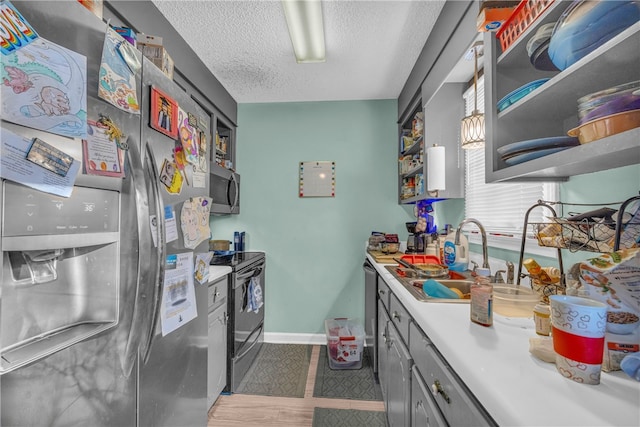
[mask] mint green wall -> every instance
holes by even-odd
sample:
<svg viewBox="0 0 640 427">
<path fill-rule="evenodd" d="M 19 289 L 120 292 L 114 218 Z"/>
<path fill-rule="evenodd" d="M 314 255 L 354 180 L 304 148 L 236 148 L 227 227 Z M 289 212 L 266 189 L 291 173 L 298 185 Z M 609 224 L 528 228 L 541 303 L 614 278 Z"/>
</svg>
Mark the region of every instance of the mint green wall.
<svg viewBox="0 0 640 427">
<path fill-rule="evenodd" d="M 212 217 L 210 224 L 214 239 L 232 239 L 235 229 L 247 232 L 247 250 L 264 250 L 267 255 L 265 328 L 267 332 L 324 333 L 324 319 L 338 316 L 362 319 L 364 314 L 364 275 L 362 267 L 365 244 L 372 230 L 396 233 L 403 239 L 407 237 L 404 222 L 412 220 L 411 210 L 397 205 L 397 100 L 258 104 L 240 104 L 238 108 L 237 169 L 241 176 L 241 206 L 239 215 Z M 336 161 L 336 198 L 298 198 L 298 171 L 299 161 Z"/>
</svg>

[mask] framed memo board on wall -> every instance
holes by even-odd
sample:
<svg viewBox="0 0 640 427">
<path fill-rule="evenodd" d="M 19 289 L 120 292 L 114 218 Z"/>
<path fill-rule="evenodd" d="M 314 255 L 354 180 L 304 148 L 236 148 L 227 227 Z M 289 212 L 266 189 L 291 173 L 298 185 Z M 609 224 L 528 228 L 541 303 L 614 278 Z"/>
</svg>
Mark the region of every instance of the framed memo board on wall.
<svg viewBox="0 0 640 427">
<path fill-rule="evenodd" d="M 299 197 L 335 197 L 335 161 L 308 161 L 299 163 Z"/>
</svg>

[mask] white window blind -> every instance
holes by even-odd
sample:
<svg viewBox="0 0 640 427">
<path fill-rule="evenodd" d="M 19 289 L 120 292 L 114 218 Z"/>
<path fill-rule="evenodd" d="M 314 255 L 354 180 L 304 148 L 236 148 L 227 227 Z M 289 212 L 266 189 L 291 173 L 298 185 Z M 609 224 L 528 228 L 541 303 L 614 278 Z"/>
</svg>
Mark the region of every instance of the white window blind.
<svg viewBox="0 0 640 427">
<path fill-rule="evenodd" d="M 478 219 L 489 232 L 501 234 L 512 234 L 520 239 L 523 227 L 526 211 L 539 200 L 557 201 L 558 187 L 556 183 L 485 183 L 485 156 L 484 149 L 465 150 L 465 217 Z M 465 103 L 465 115 L 470 115 L 474 107 L 474 91 L 472 85 L 463 95 Z M 545 222 L 544 217 L 550 213 L 546 208 L 536 208 L 530 214 L 529 223 Z M 484 113 L 484 76 L 478 79 L 478 110 Z"/>
</svg>

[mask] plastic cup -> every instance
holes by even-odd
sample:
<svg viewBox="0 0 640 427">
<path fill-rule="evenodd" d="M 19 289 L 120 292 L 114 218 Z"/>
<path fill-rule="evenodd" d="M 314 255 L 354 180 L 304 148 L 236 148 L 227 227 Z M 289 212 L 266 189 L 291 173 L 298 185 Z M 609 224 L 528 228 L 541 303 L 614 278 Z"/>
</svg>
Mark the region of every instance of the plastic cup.
<svg viewBox="0 0 640 427">
<path fill-rule="evenodd" d="M 607 318 L 607 307 L 604 303 L 586 298 L 562 295 L 552 295 L 549 297 L 551 308 L 552 335 L 554 348 L 556 355 L 556 367 L 559 373 L 565 377 L 579 383 L 597 385 L 600 381 L 601 367 L 603 359 L 605 330 Z"/>
</svg>

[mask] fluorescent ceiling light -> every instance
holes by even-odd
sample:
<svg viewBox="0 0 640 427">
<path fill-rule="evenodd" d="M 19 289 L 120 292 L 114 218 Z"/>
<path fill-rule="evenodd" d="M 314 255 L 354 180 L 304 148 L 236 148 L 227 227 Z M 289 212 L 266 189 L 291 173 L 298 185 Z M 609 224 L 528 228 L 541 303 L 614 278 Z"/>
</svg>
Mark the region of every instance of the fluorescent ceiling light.
<svg viewBox="0 0 640 427">
<path fill-rule="evenodd" d="M 322 9 L 320 0 L 282 0 L 282 3 L 287 23 L 297 62 L 302 63 L 325 62 L 325 47 L 323 27 Z"/>
</svg>

